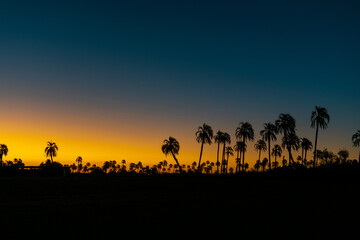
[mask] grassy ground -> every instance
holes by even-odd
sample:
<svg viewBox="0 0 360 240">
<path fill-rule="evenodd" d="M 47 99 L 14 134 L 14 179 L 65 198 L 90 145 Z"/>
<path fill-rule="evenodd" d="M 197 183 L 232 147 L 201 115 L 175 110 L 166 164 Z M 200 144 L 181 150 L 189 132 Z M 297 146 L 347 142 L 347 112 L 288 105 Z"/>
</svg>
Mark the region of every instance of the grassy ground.
<svg viewBox="0 0 360 240">
<path fill-rule="evenodd" d="M 189 237 L 193 236 L 204 237 L 209 236 L 225 238 L 236 235 L 256 238 L 273 237 L 296 239 L 317 235 L 322 238 L 338 236 L 342 237 L 356 234 L 360 217 L 359 176 L 335 176 L 329 177 L 302 177 L 237 176 L 229 177 L 215 176 L 81 176 L 53 177 L 36 176 L 0 177 L 0 236 L 19 238 L 34 236 L 39 237 L 91 238 L 98 237 L 102 239 L 113 236 L 122 237 L 132 234 L 137 237 Z"/>
</svg>

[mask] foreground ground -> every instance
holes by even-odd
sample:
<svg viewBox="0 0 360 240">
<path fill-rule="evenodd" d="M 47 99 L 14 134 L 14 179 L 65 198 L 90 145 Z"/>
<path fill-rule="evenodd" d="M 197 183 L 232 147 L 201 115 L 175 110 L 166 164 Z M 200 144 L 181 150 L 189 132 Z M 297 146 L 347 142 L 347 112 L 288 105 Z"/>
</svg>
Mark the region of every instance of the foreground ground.
<svg viewBox="0 0 360 240">
<path fill-rule="evenodd" d="M 197 236 L 202 237 L 210 236 L 226 238 L 231 236 L 239 238 L 243 236 L 256 238 L 273 237 L 296 239 L 317 235 L 322 238 L 352 236 L 357 235 L 360 217 L 359 176 L 355 174 L 351 176 L 343 175 L 334 175 L 322 177 L 296 176 L 241 176 L 108 176 L 80 176 L 52 177 L 36 176 L 0 177 L 0 235 L 10 238 L 39 237 L 90 238 L 123 237 L 131 235 L 135 237 L 159 237 L 164 238 Z"/>
</svg>

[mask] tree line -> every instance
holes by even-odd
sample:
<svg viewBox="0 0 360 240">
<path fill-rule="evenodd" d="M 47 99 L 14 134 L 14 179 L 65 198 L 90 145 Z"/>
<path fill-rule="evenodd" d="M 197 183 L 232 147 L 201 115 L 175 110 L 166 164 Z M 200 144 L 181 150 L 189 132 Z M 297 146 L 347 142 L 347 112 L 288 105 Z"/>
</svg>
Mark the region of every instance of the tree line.
<svg viewBox="0 0 360 240">
<path fill-rule="evenodd" d="M 281 166 L 277 160 L 282 156 L 281 167 L 310 167 L 314 168 L 319 165 L 340 164 L 344 164 L 348 162 L 349 152 L 346 150 L 339 151 L 337 155 L 327 149 L 321 150 L 317 149 L 319 129 L 327 129 L 330 119 L 326 108 L 315 106 L 315 110 L 311 114 L 310 118 L 311 122 L 310 126 L 315 129 L 315 141 L 314 145 L 309 139 L 303 137 L 299 138 L 296 132 L 296 121 L 289 113 L 281 113 L 274 123 L 270 122 L 264 123 L 263 128 L 260 132 L 261 139 L 257 140 L 254 146 L 259 155 L 257 160 L 252 168 L 245 161 L 245 155 L 250 141 L 254 141 L 254 130 L 252 126 L 249 122 L 240 122 L 235 131 L 236 140 L 235 145 L 231 146 L 231 138 L 229 133 L 219 130 L 214 134 L 212 127 L 205 123 L 196 130 L 195 134 L 196 140 L 200 145 L 200 151 L 198 163 L 194 161 L 191 165 L 180 164 L 177 156 L 180 150 L 180 143 L 173 137 L 164 140 L 161 149 L 165 156 L 171 155 L 175 162 L 174 164 L 168 164 L 166 160 L 160 162 L 151 166 L 143 166 L 142 162 L 126 164 L 126 160 L 122 160 L 120 165 L 114 160 L 104 162 L 102 166 L 92 165 L 88 163 L 83 164 L 83 159 L 79 155 L 71 166 L 64 165 L 74 173 L 87 173 L 92 172 L 115 173 L 123 173 L 127 172 L 136 173 L 181 173 L 185 172 L 192 173 L 213 173 L 220 174 L 246 172 L 250 170 L 257 172 L 262 168 L 262 171 L 275 169 Z M 45 155 L 50 158 L 44 163 L 40 164 L 40 168 L 52 167 L 56 166 L 63 167 L 61 164 L 53 160 L 57 155 L 59 148 L 55 142 L 49 141 L 45 149 Z M 16 159 L 3 163 L 3 157 L 8 154 L 8 147 L 4 144 L 0 144 L 0 167 L 24 168 L 25 166 L 21 159 Z M 216 163 L 208 161 L 202 162 L 202 157 L 205 143 L 211 145 L 213 141 L 217 146 Z M 360 129 L 352 137 L 352 142 L 354 147 L 360 147 Z M 235 161 L 236 165 L 235 169 L 228 168 L 230 156 L 234 156 L 236 154 Z M 297 151 L 301 148 L 301 155 L 294 159 L 292 151 Z M 272 147 L 272 143 L 277 140 L 280 135 L 282 141 L 281 145 L 277 144 Z M 308 152 L 313 150 L 312 159 L 308 160 Z M 261 158 L 261 154 L 267 152 L 267 157 Z M 285 160 L 284 151 L 287 151 L 288 159 Z M 360 152 L 359 154 L 359 161 L 353 160 L 353 163 L 360 163 Z"/>
</svg>

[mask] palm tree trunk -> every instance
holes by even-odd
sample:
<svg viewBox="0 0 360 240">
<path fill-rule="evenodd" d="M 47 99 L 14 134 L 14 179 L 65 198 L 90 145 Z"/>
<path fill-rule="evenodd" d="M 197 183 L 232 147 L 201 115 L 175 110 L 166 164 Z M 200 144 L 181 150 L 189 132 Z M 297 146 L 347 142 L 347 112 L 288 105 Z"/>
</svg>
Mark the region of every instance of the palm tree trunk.
<svg viewBox="0 0 360 240">
<path fill-rule="evenodd" d="M 302 147 L 302 164 L 304 167 L 304 149 Z"/>
<path fill-rule="evenodd" d="M 316 133 L 315 140 L 314 155 L 314 161 L 313 165 L 314 169 L 316 167 L 317 155 L 317 147 L 318 131 L 318 126 L 319 128 L 318 123 L 317 121 L 316 128 Z"/>
<path fill-rule="evenodd" d="M 292 165 L 294 162 L 291 152 L 291 148 L 288 148 L 289 156 L 289 167 L 291 163 Z"/>
<path fill-rule="evenodd" d="M 3 154 L 0 154 L 0 166 L 1 168 L 3 163 L 2 156 L 3 158 Z"/>
<path fill-rule="evenodd" d="M 52 155 L 50 155 L 51 161 L 51 163 L 53 163 L 53 159 Z"/>
<path fill-rule="evenodd" d="M 242 171 L 244 171 L 245 157 L 245 143 L 246 145 L 245 140 L 245 136 L 243 137 L 244 149 L 243 154 L 242 159 L 243 157 L 242 161 L 243 161 L 242 167 Z"/>
<path fill-rule="evenodd" d="M 306 160 L 307 160 L 307 155 L 307 150 L 305 150 L 305 154 L 304 158 L 305 156 L 304 160 Z M 306 165 L 307 163 L 307 161 L 306 161 Z"/>
<path fill-rule="evenodd" d="M 198 170 L 199 174 L 201 171 L 201 161 L 203 149 L 203 141 L 202 141 L 201 145 L 200 158 L 199 156 Z"/>
<path fill-rule="evenodd" d="M 259 160 L 260 162 L 261 154 L 261 150 L 259 150 Z"/>
<path fill-rule="evenodd" d="M 240 150 L 239 157 L 239 162 L 238 160 L 239 163 L 238 170 L 240 173 L 240 169 L 241 161 L 242 151 Z"/>
<path fill-rule="evenodd" d="M 268 140 L 268 148 L 269 162 L 269 170 L 271 170 L 271 152 L 270 149 L 271 151 L 270 137 Z"/>
<path fill-rule="evenodd" d="M 277 165 L 276 162 L 277 154 L 275 154 L 275 163 L 274 168 L 278 167 L 275 165 Z"/>
<path fill-rule="evenodd" d="M 172 151 L 171 152 L 173 157 L 175 161 L 179 168 L 181 174 L 182 172 L 183 174 L 182 168 L 177 159 Z"/>
<path fill-rule="evenodd" d="M 219 164 L 220 166 L 219 161 L 219 152 L 220 142 L 218 142 L 217 155 L 217 165 L 216 163 L 217 169 L 218 174 L 219 172 Z"/>
<path fill-rule="evenodd" d="M 224 141 L 223 150 L 222 158 L 221 169 L 221 173 L 225 172 L 224 171 L 224 167 L 225 153 L 225 148 L 226 144 Z"/>
</svg>

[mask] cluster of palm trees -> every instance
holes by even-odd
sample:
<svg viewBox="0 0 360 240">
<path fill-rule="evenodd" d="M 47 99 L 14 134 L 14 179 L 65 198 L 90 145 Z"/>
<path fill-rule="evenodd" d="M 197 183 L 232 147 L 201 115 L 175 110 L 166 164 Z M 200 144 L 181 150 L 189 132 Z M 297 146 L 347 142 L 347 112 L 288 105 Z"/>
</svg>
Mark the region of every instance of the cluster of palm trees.
<svg viewBox="0 0 360 240">
<path fill-rule="evenodd" d="M 296 121 L 289 113 L 282 113 L 274 123 L 268 122 L 264 124 L 264 129 L 260 131 L 261 138 L 255 143 L 254 147 L 259 154 L 259 158 L 256 165 L 265 164 L 260 161 L 262 152 L 268 151 L 268 156 L 265 161 L 270 171 L 272 167 L 277 167 L 276 157 L 281 157 L 282 149 L 288 151 L 289 166 L 294 165 L 295 161 L 292 152 L 301 149 L 302 153 L 301 159 L 303 163 L 307 163 L 307 152 L 313 149 L 313 144 L 308 138 L 299 138 L 296 132 Z M 216 172 L 223 174 L 227 172 L 229 157 L 233 155 L 236 150 L 236 167 L 235 172 L 244 171 L 245 165 L 245 154 L 248 142 L 254 140 L 254 130 L 252 126 L 249 122 L 240 122 L 235 131 L 236 141 L 234 147 L 230 147 L 231 141 L 230 133 L 219 131 L 213 136 L 213 129 L 205 123 L 199 127 L 195 134 L 197 143 L 201 143 L 199 162 L 198 165 L 198 172 L 202 172 L 201 166 L 201 161 L 204 144 L 211 144 L 213 140 L 217 144 L 217 159 L 216 164 L 217 168 Z M 319 129 L 327 129 L 330 119 L 326 108 L 315 106 L 315 110 L 311 114 L 311 127 L 316 129 L 315 135 L 314 154 L 312 164 L 315 168 L 318 164 L 318 154 L 319 152 L 317 148 Z M 165 155 L 172 155 L 176 162 L 176 164 L 180 166 L 176 156 L 179 152 L 180 146 L 179 142 L 173 137 L 169 137 L 169 139 L 165 139 L 162 146 L 162 150 Z M 354 146 L 360 146 L 360 129 L 352 138 Z M 282 142 L 281 146 L 277 144 L 271 149 L 271 143 L 277 140 L 277 134 L 282 136 Z M 222 156 L 220 162 L 220 148 L 222 144 Z M 275 157 L 274 165 L 271 159 L 271 155 Z M 182 172 L 181 167 L 179 172 Z M 360 163 L 360 154 L 359 161 Z"/>
<path fill-rule="evenodd" d="M 296 121 L 289 113 L 281 113 L 278 118 L 274 123 L 270 122 L 264 123 L 263 128 L 260 132 L 261 139 L 257 140 L 254 146 L 259 155 L 254 167 L 256 171 L 261 167 L 265 170 L 278 167 L 278 163 L 277 158 L 281 157 L 285 149 L 288 153 L 288 161 L 283 157 L 282 165 L 293 166 L 295 162 L 292 151 L 298 151 L 301 147 L 301 156 L 296 159 L 298 164 L 300 160 L 302 166 L 309 166 L 309 162 L 314 167 L 318 166 L 319 158 L 322 163 L 347 161 L 349 153 L 345 150 L 340 151 L 337 157 L 326 149 L 322 151 L 317 149 L 319 129 L 327 129 L 330 119 L 326 108 L 315 106 L 315 110 L 311 114 L 311 127 L 315 129 L 315 142 L 314 147 L 310 140 L 306 138 L 299 138 L 296 133 Z M 235 173 L 248 170 L 249 166 L 245 161 L 245 155 L 249 141 L 254 141 L 254 130 L 252 126 L 249 122 L 240 122 L 235 131 L 236 142 L 234 146 L 230 146 L 231 142 L 230 134 L 219 130 L 214 134 L 212 127 L 205 123 L 201 126 L 199 126 L 195 134 L 197 142 L 201 144 L 198 164 L 194 160 L 193 164 L 187 166 L 187 171 L 200 173 L 204 171 L 208 173 L 212 172 L 214 166 L 216 165 L 216 173 L 221 174 L 233 171 L 232 167 L 228 169 L 229 157 L 234 155 L 234 150 L 236 154 L 235 164 L 236 163 Z M 109 161 L 105 161 L 102 168 L 96 166 L 89 163 L 82 165 L 82 157 L 76 157 L 76 163 L 70 166 L 73 171 L 81 172 L 95 171 L 101 169 L 106 173 L 109 169 L 113 171 L 126 171 L 125 160 L 122 161 L 122 165 L 117 164 L 115 160 Z M 180 146 L 179 142 L 173 137 L 163 140 L 162 151 L 166 156 L 171 155 L 175 161 L 175 165 L 170 164 L 176 171 L 183 172 L 186 166 L 180 164 L 176 156 L 179 154 Z M 217 145 L 217 150 L 216 163 L 207 161 L 204 163 L 201 162 L 205 144 L 212 144 L 213 140 Z M 130 163 L 130 171 L 145 171 L 161 169 L 164 173 L 168 162 L 164 161 L 150 168 L 148 166 L 143 167 L 141 161 L 138 164 Z M 50 158 L 49 163 L 54 163 L 53 159 L 57 156 L 58 148 L 56 142 L 48 141 L 45 150 L 45 155 Z M 9 150 L 6 144 L 0 144 L 0 167 L 3 166 L 3 156 L 7 155 Z M 352 137 L 353 147 L 360 147 L 360 129 Z M 313 160 L 307 161 L 307 152 L 313 149 Z M 272 143 L 277 140 L 280 134 L 282 138 L 281 146 L 276 143 L 272 148 Z M 261 160 L 261 153 L 268 151 L 268 157 Z M 360 162 L 360 152 L 359 154 L 359 164 Z"/>
</svg>

